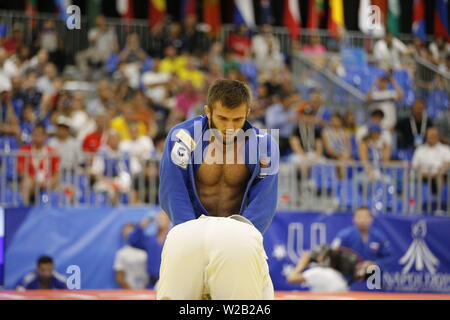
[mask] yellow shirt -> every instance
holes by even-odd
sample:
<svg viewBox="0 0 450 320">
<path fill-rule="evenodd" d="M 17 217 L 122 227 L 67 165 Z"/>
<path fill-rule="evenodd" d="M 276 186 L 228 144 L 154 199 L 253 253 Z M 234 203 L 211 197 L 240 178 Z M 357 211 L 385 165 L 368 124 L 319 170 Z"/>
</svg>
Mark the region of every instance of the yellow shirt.
<svg viewBox="0 0 450 320">
<path fill-rule="evenodd" d="M 117 117 L 112 120 L 110 126 L 111 128 L 116 130 L 120 133 L 122 140 L 126 140 L 131 139 L 129 131 L 128 125 L 125 120 L 122 116 L 118 117 Z M 139 133 L 139 136 L 143 136 L 146 135 L 147 131 L 146 125 L 142 122 L 140 120 L 137 124 Z"/>
<path fill-rule="evenodd" d="M 162 59 L 160 62 L 159 68 L 159 72 L 176 73 L 177 73 L 182 69 L 183 69 L 186 63 L 186 61 L 185 57 L 181 56 L 179 56 L 174 59 L 166 58 Z"/>
<path fill-rule="evenodd" d="M 192 82 L 195 88 L 201 88 L 202 85 L 204 80 L 204 76 L 202 72 L 198 70 L 189 70 L 182 68 L 178 73 L 179 78 L 183 80 L 188 80 Z"/>
</svg>

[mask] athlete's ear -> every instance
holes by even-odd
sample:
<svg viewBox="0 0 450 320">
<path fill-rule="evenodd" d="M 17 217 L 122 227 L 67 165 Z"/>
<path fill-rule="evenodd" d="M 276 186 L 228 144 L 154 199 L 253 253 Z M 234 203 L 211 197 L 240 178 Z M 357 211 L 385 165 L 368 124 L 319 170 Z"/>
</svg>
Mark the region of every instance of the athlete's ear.
<svg viewBox="0 0 450 320">
<path fill-rule="evenodd" d="M 246 117 L 248 117 L 251 111 L 251 108 L 249 107 L 248 106 L 247 111 Z"/>
<path fill-rule="evenodd" d="M 204 105 L 204 112 L 208 117 L 209 119 L 210 115 L 210 111 L 211 111 L 208 105 Z"/>
</svg>

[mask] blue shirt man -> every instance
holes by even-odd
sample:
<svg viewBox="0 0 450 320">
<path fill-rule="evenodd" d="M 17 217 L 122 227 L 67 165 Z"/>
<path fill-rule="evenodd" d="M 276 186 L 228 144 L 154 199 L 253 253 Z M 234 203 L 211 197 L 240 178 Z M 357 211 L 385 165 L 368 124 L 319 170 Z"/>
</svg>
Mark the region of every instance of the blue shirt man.
<svg viewBox="0 0 450 320">
<path fill-rule="evenodd" d="M 16 286 L 17 290 L 44 289 L 67 289 L 66 278 L 62 275 L 53 270 L 53 259 L 48 256 L 41 256 L 38 260 L 36 270 L 32 271 L 28 273 L 20 279 Z"/>
<path fill-rule="evenodd" d="M 361 262 L 367 267 L 374 264 L 378 265 L 382 271 L 389 266 L 393 258 L 391 246 L 389 241 L 382 231 L 373 226 L 372 227 L 373 219 L 370 210 L 366 207 L 360 207 L 355 212 L 353 218 L 353 225 L 344 229 L 339 232 L 333 241 L 331 247 L 333 248 L 344 247 L 350 249 L 358 254 L 365 261 Z"/>
</svg>

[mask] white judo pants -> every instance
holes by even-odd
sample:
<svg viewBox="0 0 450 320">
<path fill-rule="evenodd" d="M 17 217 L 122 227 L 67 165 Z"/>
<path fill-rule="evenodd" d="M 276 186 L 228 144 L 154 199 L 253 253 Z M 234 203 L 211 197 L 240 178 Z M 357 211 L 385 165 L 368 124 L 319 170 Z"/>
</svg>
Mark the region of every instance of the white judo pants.
<svg viewBox="0 0 450 320">
<path fill-rule="evenodd" d="M 174 226 L 168 234 L 163 248 L 159 282 L 157 288 L 157 299 L 188 300 L 199 300 L 206 297 L 216 300 L 253 300 L 274 299 L 274 292 L 263 244 L 263 238 L 261 234 L 248 220 L 241 216 L 235 215 L 228 217 L 212 217 L 203 215 L 197 219 Z"/>
</svg>

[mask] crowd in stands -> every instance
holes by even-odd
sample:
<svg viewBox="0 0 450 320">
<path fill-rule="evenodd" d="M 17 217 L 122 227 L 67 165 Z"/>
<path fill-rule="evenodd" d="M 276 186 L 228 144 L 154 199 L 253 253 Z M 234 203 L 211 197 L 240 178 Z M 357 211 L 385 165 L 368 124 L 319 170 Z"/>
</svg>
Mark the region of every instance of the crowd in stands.
<svg viewBox="0 0 450 320">
<path fill-rule="evenodd" d="M 20 180 L 20 191 L 24 204 L 32 203 L 34 188 L 54 190 L 62 187 L 70 197 L 74 190 L 56 181 L 72 182 L 64 177 L 77 167 L 90 177 L 89 182 L 94 190 L 107 193 L 117 201 L 121 193 L 137 189 L 138 177 L 156 175 L 146 164 L 161 154 L 166 134 L 174 124 L 203 113 L 208 88 L 215 80 L 223 77 L 248 82 L 253 91 L 254 99 L 249 119 L 258 127 L 279 130 L 279 144 L 283 160 L 299 163 L 314 162 L 321 159 L 346 160 L 360 160 L 366 163 L 369 177 L 376 179 L 373 163 L 377 165 L 393 160 L 408 160 L 418 167 L 432 167 L 442 171 L 450 161 L 450 114 L 447 91 L 439 107 L 441 111 L 438 118 L 431 115 L 428 107 L 430 95 L 413 95 L 410 116 L 398 118 L 397 107 L 404 103 L 406 91 L 397 81 L 404 56 L 418 55 L 436 65 L 441 72 L 450 74 L 450 44 L 442 38 L 437 38 L 427 46 L 417 40 L 408 46 L 390 34 L 374 43 L 372 53 L 375 67 L 381 70 L 367 89 L 367 123 L 356 123 L 353 111 L 347 109 L 337 110 L 329 100 L 325 101 L 322 88 L 315 87 L 301 93 L 296 86 L 290 63 L 291 55 L 281 51 L 279 39 L 275 36 L 270 25 L 263 25 L 259 33 L 254 34 L 242 24 L 223 42 L 211 38 L 197 27 L 197 21 L 191 16 L 181 23 L 172 22 L 149 29 L 147 47 L 142 46 L 140 36 L 131 29 L 124 44 L 120 45 L 115 29 L 108 25 L 104 16 L 98 16 L 95 25 L 88 32 L 88 47 L 72 57 L 66 56 L 63 42 L 51 20 L 45 21 L 42 28 L 31 44 L 24 41 L 24 25 L 10 26 L 11 33 L 0 39 L 0 130 L 2 151 L 21 150 L 33 153 L 21 153 L 16 167 Z M 327 53 L 333 47 L 321 42 L 319 37 L 311 37 L 310 43 L 296 43 L 294 48 L 314 57 Z M 70 75 L 66 72 L 69 66 L 75 66 L 77 80 L 89 81 L 97 89 L 93 95 L 87 91 L 69 89 Z M 408 79 L 413 82 L 421 80 L 407 71 Z M 435 157 L 422 156 L 425 146 Z M 343 79 L 347 70 L 338 62 Z M 138 202 L 136 195 L 129 201 Z M 338 43 L 345 46 L 345 39 Z"/>
</svg>

